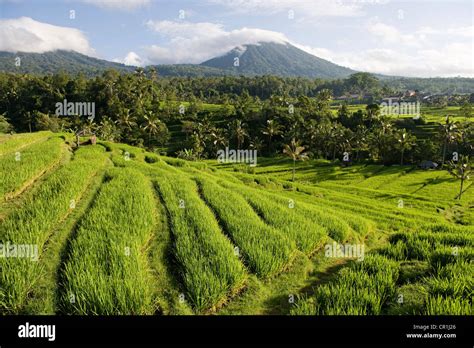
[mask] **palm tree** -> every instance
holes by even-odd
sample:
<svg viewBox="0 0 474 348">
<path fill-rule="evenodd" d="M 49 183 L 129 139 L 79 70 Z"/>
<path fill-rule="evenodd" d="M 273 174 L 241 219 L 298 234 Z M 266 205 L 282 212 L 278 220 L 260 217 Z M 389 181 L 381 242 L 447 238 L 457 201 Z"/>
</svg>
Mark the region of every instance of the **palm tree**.
<svg viewBox="0 0 474 348">
<path fill-rule="evenodd" d="M 395 138 L 397 142 L 397 146 L 401 153 L 401 159 L 400 164 L 403 165 L 404 161 L 404 152 L 411 149 L 415 143 L 416 138 L 404 129 L 395 134 Z"/>
<path fill-rule="evenodd" d="M 253 150 L 255 150 L 259 152 L 262 149 L 263 145 L 263 141 L 258 137 L 254 137 L 250 142 L 249 147 Z"/>
<path fill-rule="evenodd" d="M 443 152 L 442 165 L 444 165 L 446 156 L 447 148 L 452 141 L 456 138 L 458 131 L 456 122 L 452 121 L 449 120 L 449 114 L 446 118 L 446 120 L 445 124 L 440 127 L 442 127 L 441 131 L 443 140 Z"/>
<path fill-rule="evenodd" d="M 130 109 L 125 108 L 123 113 L 120 114 L 115 122 L 119 127 L 120 131 L 124 133 L 125 136 L 130 133 L 135 126 L 137 126 L 137 123 L 135 117 L 130 114 Z M 129 140 L 131 139 L 127 139 L 125 140 Z M 122 133 L 121 136 L 123 137 Z"/>
<path fill-rule="evenodd" d="M 267 120 L 267 124 L 266 127 L 262 129 L 262 133 L 268 137 L 268 146 L 270 152 L 271 150 L 271 144 L 272 138 L 281 134 L 282 133 L 281 129 L 282 127 L 274 120 Z"/>
<path fill-rule="evenodd" d="M 228 139 L 226 135 L 222 129 L 216 128 L 211 132 L 210 136 L 212 140 L 212 143 L 216 152 L 224 147 L 228 146 Z"/>
<path fill-rule="evenodd" d="M 332 144 L 333 148 L 333 153 L 332 160 L 335 161 L 337 148 L 338 149 L 342 145 L 345 139 L 344 129 L 343 129 L 342 125 L 338 123 L 334 123 L 331 129 L 330 134 L 330 143 Z"/>
<path fill-rule="evenodd" d="M 367 140 L 369 132 L 367 128 L 363 125 L 358 125 L 351 140 L 353 146 L 356 150 L 356 156 L 355 160 L 357 161 L 359 158 L 359 152 L 367 149 Z"/>
<path fill-rule="evenodd" d="M 307 159 L 308 157 L 306 153 L 304 152 L 305 148 L 305 147 L 300 145 L 298 140 L 297 142 L 294 138 L 291 141 L 291 143 L 284 146 L 283 153 L 289 157 L 293 159 L 293 164 L 292 181 L 294 181 L 295 177 L 295 171 L 296 161 L 299 160 L 303 161 Z"/>
<path fill-rule="evenodd" d="M 151 141 L 151 137 L 158 134 L 162 125 L 162 122 L 151 113 L 153 112 L 148 111 L 146 115 L 144 116 L 145 122 L 142 127 L 143 130 L 148 133 L 149 139 L 148 138 L 150 144 Z"/>
<path fill-rule="evenodd" d="M 246 137 L 248 137 L 248 134 L 245 128 L 246 124 L 241 121 L 242 120 L 237 119 L 232 123 L 231 124 L 231 132 L 232 134 L 235 138 L 237 142 L 237 149 L 241 149 L 240 148 Z"/>
<path fill-rule="evenodd" d="M 457 162 L 450 161 L 450 165 L 448 169 L 449 173 L 456 178 L 461 180 L 460 185 L 460 191 L 458 197 L 460 201 L 463 191 L 463 187 L 464 181 L 469 180 L 472 173 L 472 165 L 470 162 L 469 156 L 465 156 L 461 155 L 459 161 Z"/>
</svg>

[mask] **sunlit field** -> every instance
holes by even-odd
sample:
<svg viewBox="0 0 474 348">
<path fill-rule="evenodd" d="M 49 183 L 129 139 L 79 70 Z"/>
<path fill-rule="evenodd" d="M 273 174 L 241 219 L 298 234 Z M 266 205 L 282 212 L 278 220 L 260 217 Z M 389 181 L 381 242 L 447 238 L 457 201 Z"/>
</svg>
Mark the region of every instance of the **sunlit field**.
<svg viewBox="0 0 474 348">
<path fill-rule="evenodd" d="M 0 258 L 0 309 L 3 314 L 299 314 L 307 315 L 358 314 L 473 314 L 474 190 L 470 181 L 465 185 L 462 198 L 458 201 L 459 182 L 444 170 L 421 170 L 412 165 L 385 166 L 361 163 L 346 167 L 323 160 L 297 162 L 295 180 L 292 180 L 292 161 L 283 157 L 261 158 L 256 168 L 241 164 L 220 164 L 213 160 L 192 162 L 159 155 L 125 144 L 99 141 L 97 145 L 72 146 L 73 136 L 67 133 L 42 132 L 0 137 L 0 166 L 2 170 L 0 214 L 0 241 L 37 247 L 37 258 Z M 335 245 L 359 245 L 358 255 L 328 255 L 328 249 Z"/>
</svg>

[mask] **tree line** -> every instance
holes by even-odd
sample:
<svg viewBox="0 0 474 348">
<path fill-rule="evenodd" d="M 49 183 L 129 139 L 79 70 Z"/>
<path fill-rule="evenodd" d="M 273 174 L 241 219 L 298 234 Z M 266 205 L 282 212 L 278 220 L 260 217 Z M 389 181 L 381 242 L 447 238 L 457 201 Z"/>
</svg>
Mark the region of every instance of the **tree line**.
<svg viewBox="0 0 474 348">
<path fill-rule="evenodd" d="M 0 74 L 0 116 L 0 132 L 14 131 L 19 132 L 45 130 L 93 133 L 103 139 L 123 142 L 160 152 L 164 150 L 187 159 L 215 158 L 217 151 L 227 146 L 237 149 L 257 149 L 260 155 L 271 156 L 282 154 L 284 149 L 304 147 L 306 156 L 314 158 L 323 158 L 334 161 L 346 159 L 350 162 L 367 160 L 387 164 L 417 163 L 423 160 L 431 160 L 443 163 L 451 159 L 452 152 L 468 155 L 472 154 L 474 141 L 474 127 L 472 122 L 458 123 L 449 118 L 429 137 L 417 134 L 417 126 L 423 123 L 423 119 L 394 119 L 383 115 L 378 104 L 374 103 L 352 113 L 346 104 L 342 104 L 335 115 L 331 109 L 334 90 L 326 87 L 333 82 L 328 81 L 282 78 L 269 76 L 259 77 L 178 78 L 162 79 L 155 72 L 138 69 L 134 73 L 121 74 L 112 69 L 92 79 L 64 74 L 45 76 Z M 63 117 L 55 114 L 55 104 L 64 100 L 71 102 L 95 102 L 96 119 L 90 120 L 83 116 Z M 345 80 L 346 87 L 361 95 L 381 88 L 378 80 L 369 74 L 357 73 Z"/>
</svg>

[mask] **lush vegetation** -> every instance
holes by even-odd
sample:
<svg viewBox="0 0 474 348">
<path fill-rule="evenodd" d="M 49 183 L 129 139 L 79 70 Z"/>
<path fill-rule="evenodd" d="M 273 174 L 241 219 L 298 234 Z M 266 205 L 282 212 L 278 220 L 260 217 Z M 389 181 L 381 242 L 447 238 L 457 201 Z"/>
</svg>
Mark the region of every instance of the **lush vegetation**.
<svg viewBox="0 0 474 348">
<path fill-rule="evenodd" d="M 140 172 L 129 169 L 108 171 L 104 183 L 91 208 L 80 221 L 77 230 L 77 237 L 71 242 L 69 256 L 64 266 L 64 287 L 61 302 L 61 308 L 64 312 L 74 314 L 95 314 L 99 315 L 116 314 L 154 314 L 152 281 L 146 253 L 147 245 L 152 235 L 156 217 L 154 213 L 155 203 L 151 183 Z"/>
<path fill-rule="evenodd" d="M 474 153 L 474 124 L 472 120 L 473 94 L 426 95 L 431 82 L 418 81 L 421 91 L 404 93 L 408 81 L 355 73 L 339 80 L 265 76 L 161 77 L 159 67 L 129 71 L 108 70 L 92 76 L 59 74 L 38 76 L 0 73 L 0 264 L 0 313 L 5 314 L 294 314 L 324 315 L 343 314 L 472 314 L 474 207 L 472 160 Z M 420 113 L 387 114 L 381 98 L 395 96 L 398 101 L 412 103 L 422 101 Z M 241 160 L 217 161 L 223 149 L 257 154 L 252 165 Z M 213 75 L 229 57 L 223 57 L 200 68 Z M 56 103 L 80 103 L 81 109 L 58 113 Z M 170 71 L 187 72 L 188 66 L 172 66 Z M 50 59 L 56 60 L 66 53 L 57 52 Z M 101 72 L 103 63 L 92 61 Z"/>
<path fill-rule="evenodd" d="M 217 151 L 226 147 L 257 150 L 259 155 L 272 156 L 279 154 L 294 141 L 309 158 L 320 158 L 351 163 L 365 161 L 388 164 L 416 164 L 424 160 L 446 163 L 454 152 L 471 156 L 474 136 L 470 95 L 459 96 L 448 102 L 453 105 L 439 109 L 430 104 L 420 115 L 386 115 L 379 101 L 381 96 L 390 95 L 391 90 L 370 74 L 356 73 L 342 81 L 341 92 L 323 80 L 303 80 L 299 78 L 255 77 L 228 77 L 204 79 L 164 79 L 157 77 L 156 70 L 137 69 L 133 74 L 121 74 L 112 70 L 92 79 L 87 79 L 81 75 L 74 77 L 63 74 L 39 77 L 27 75 L 0 74 L 0 110 L 2 129 L 21 132 L 42 130 L 93 133 L 102 139 L 124 142 L 160 153 L 164 152 L 191 160 L 216 157 Z M 94 103 L 94 116 L 74 114 L 67 116 L 57 115 L 56 103 L 65 101 L 73 103 Z M 355 93 L 363 98 L 370 92 L 372 103 L 351 107 L 345 104 L 333 105 L 333 93 Z M 416 99 L 405 99 L 414 103 Z"/>
<path fill-rule="evenodd" d="M 470 180 L 464 181 L 463 194 L 459 195 L 459 179 L 445 170 L 425 171 L 412 166 L 391 166 L 359 164 L 344 166 L 320 159 L 294 162 L 291 157 L 262 158 L 256 168 L 241 164 L 221 164 L 216 161 L 189 161 L 159 155 L 137 147 L 105 141 L 78 147 L 72 134 L 41 133 L 0 136 L 0 164 L 20 174 L 17 181 L 2 181 L 2 192 L 17 192 L 9 200 L 0 202 L 0 241 L 2 245 L 30 246 L 38 248 L 36 254 L 20 255 L 2 249 L 0 261 L 0 312 L 20 314 L 181 314 L 186 313 L 331 315 L 336 314 L 472 314 L 474 238 L 473 188 Z M 353 245 L 364 248 L 364 255 L 327 255 L 327 245 Z M 10 157 L 17 152 L 24 153 L 25 167 L 11 169 Z"/>
<path fill-rule="evenodd" d="M 55 227 L 73 210 L 86 190 L 90 180 L 105 163 L 103 147 L 89 147 L 78 150 L 75 154 L 74 159 L 64 165 L 49 176 L 36 188 L 27 192 L 21 207 L 12 211 L 0 221 L 0 240 L 3 246 L 7 245 L 7 242 L 13 245 L 35 245 L 37 249 L 36 259 L 41 259 L 42 250 L 50 237 L 54 232 Z M 28 298 L 28 294 L 33 290 L 36 283 L 41 277 L 41 263 L 34 261 L 30 258 L 2 257 L 0 261 L 0 304 L 3 311 L 21 312 Z M 56 146 L 60 145 L 56 141 Z"/>
</svg>

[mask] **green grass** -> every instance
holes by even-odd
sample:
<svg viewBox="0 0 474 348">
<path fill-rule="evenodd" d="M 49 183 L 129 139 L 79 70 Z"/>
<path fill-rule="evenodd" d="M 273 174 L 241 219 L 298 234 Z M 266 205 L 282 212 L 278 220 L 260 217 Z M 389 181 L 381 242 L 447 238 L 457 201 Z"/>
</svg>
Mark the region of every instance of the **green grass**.
<svg viewBox="0 0 474 348">
<path fill-rule="evenodd" d="M 179 268 L 178 276 L 182 283 L 185 290 L 183 299 L 191 304 L 198 312 L 211 309 L 225 302 L 229 296 L 241 288 L 246 277 L 244 268 L 230 241 L 223 235 L 213 214 L 200 198 L 195 183 L 187 178 L 179 175 L 161 175 L 155 179 L 155 183 L 163 200 L 166 205 L 170 220 L 170 224 L 173 237 L 173 249 L 174 257 Z"/>
<path fill-rule="evenodd" d="M 141 173 L 130 169 L 124 170 L 115 169 L 108 172 L 106 179 L 93 205 L 80 222 L 75 238 L 71 243 L 67 261 L 64 267 L 64 286 L 60 304 L 61 312 L 71 314 L 94 315 L 153 314 L 157 309 L 154 304 L 151 274 L 147 258 L 147 245 L 154 231 L 156 217 L 153 213 L 155 204 L 151 184 Z"/>
<path fill-rule="evenodd" d="M 41 267 L 41 254 L 44 246 L 53 231 L 54 227 L 58 224 L 74 209 L 75 203 L 79 201 L 91 178 L 104 163 L 103 147 L 86 147 L 77 151 L 73 160 L 56 171 L 35 191 L 25 201 L 23 207 L 14 211 L 0 222 L 0 240 L 3 244 L 8 243 L 18 245 L 32 245 L 38 249 L 39 263 L 29 258 L 0 258 L 0 311 L 5 312 L 20 313 L 25 304 L 28 294 L 35 285 L 40 273 L 38 271 Z"/>
<path fill-rule="evenodd" d="M 41 143 L 24 148 L 21 152 L 8 154 L 0 157 L 0 171 L 2 174 L 2 180 L 0 184 L 0 197 L 7 199 L 12 197 L 20 192 L 33 181 L 55 164 L 59 162 L 62 151 L 63 140 L 54 136 L 48 140 Z"/>
<path fill-rule="evenodd" d="M 5 135 L 4 138 L 0 144 L 0 157 L 12 152 L 18 151 L 25 147 L 38 141 L 45 140 L 49 136 L 53 134 L 48 131 L 44 131 L 46 132 L 26 133 L 13 135 L 13 136 L 9 135 Z"/>
<path fill-rule="evenodd" d="M 18 258 L 0 258 L 0 310 L 2 314 L 232 314 L 308 314 L 312 315 L 365 314 L 467 314 L 472 312 L 474 240 L 473 216 L 474 192 L 468 181 L 462 200 L 453 200 L 459 184 L 443 170 L 424 171 L 408 166 L 385 166 L 358 164 L 345 168 L 320 159 L 298 163 L 295 183 L 291 181 L 292 162 L 282 158 L 261 158 L 256 169 L 240 164 L 219 165 L 213 161 L 191 162 L 155 154 L 129 145 L 101 142 L 96 146 L 68 149 L 70 135 L 53 136 L 49 133 L 5 136 L 0 139 L 0 164 L 7 180 L 3 182 L 7 194 L 16 196 L 1 206 L 0 242 L 38 245 L 39 262 Z M 365 259 L 326 257 L 323 246 L 334 241 L 365 246 Z M 21 166 L 8 162 L 17 151 L 29 160 Z M 67 149 L 73 153 L 71 161 L 67 157 Z"/>
<path fill-rule="evenodd" d="M 232 191 L 224 188 L 209 180 L 201 177 L 197 179 L 202 191 L 203 196 L 216 213 L 225 229 L 239 249 L 248 267 L 257 275 L 263 277 L 271 276 L 283 270 L 285 266 L 289 263 L 292 254 L 296 248 L 295 243 L 286 236 L 276 229 L 264 223 L 244 198 Z"/>
<path fill-rule="evenodd" d="M 382 307 L 386 300 L 393 297 L 395 293 L 395 284 L 398 278 L 399 270 L 398 263 L 377 255 L 365 257 L 362 262 L 353 262 L 350 267 L 342 269 L 339 273 L 335 281 L 321 286 L 316 289 L 313 296 L 305 299 L 300 299 L 290 314 L 309 315 L 377 315 L 382 313 Z"/>
</svg>

